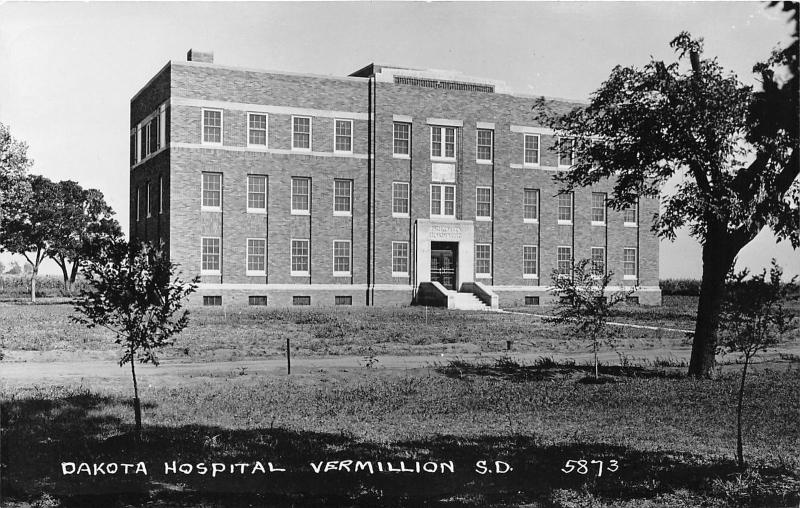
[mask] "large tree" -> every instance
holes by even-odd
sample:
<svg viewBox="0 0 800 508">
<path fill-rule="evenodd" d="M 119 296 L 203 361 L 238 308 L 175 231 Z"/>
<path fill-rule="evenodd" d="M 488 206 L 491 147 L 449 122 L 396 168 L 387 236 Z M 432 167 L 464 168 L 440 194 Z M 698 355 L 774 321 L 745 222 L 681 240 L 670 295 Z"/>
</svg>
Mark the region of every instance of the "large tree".
<svg viewBox="0 0 800 508">
<path fill-rule="evenodd" d="M 753 68 L 763 79 L 763 90 L 756 92 L 722 69 L 715 59 L 703 58 L 702 39 L 694 39 L 684 31 L 671 42 L 679 61 L 668 63 L 652 60 L 642 68 L 617 66 L 592 97 L 588 105 L 560 116 L 549 113 L 542 102 L 537 114 L 563 137 L 573 138 L 577 161 L 571 169 L 556 176 L 566 191 L 610 178 L 614 186 L 609 205 L 619 210 L 636 202 L 639 197 L 661 197 L 662 213 L 654 218 L 653 230 L 662 238 L 674 239 L 679 228 L 686 228 L 702 245 L 703 274 L 689 372 L 691 376 L 710 377 L 714 365 L 724 281 L 739 251 L 767 226 L 782 240 L 788 239 L 795 248 L 800 244 L 800 190 L 798 154 L 797 43 Z M 668 180 L 680 180 L 672 190 L 663 188 Z M 793 3 L 793 20 L 797 24 L 797 6 Z"/>
<path fill-rule="evenodd" d="M 77 182 L 66 180 L 57 183 L 57 201 L 53 203 L 54 213 L 54 236 L 49 244 L 47 255 L 55 261 L 62 271 L 65 291 L 71 292 L 81 261 L 98 259 L 104 246 L 114 242 L 122 237 L 121 229 L 113 214 L 111 207 L 107 205 L 101 192 L 94 189 L 83 189 Z"/>
<path fill-rule="evenodd" d="M 4 233 L 4 224 L 6 219 L 18 217 L 22 209 L 22 203 L 28 196 L 30 188 L 26 179 L 26 173 L 32 164 L 27 155 L 27 144 L 13 138 L 8 127 L 0 122 L 0 249 L 2 249 Z"/>
</svg>

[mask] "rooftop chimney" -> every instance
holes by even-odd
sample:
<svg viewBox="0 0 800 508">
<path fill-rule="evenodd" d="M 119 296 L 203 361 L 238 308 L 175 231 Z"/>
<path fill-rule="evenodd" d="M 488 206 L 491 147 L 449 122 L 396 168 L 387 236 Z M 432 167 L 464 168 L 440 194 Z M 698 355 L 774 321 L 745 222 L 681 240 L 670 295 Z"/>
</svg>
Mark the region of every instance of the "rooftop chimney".
<svg viewBox="0 0 800 508">
<path fill-rule="evenodd" d="M 213 63 L 213 52 L 204 52 L 193 49 L 190 49 L 187 53 L 187 61 L 200 62 L 209 63 Z"/>
</svg>

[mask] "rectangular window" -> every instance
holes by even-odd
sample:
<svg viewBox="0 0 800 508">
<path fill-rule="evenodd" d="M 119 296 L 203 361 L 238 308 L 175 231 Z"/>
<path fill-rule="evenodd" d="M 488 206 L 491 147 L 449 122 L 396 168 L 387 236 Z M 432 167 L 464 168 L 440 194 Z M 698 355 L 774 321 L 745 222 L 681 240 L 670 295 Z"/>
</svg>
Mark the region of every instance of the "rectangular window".
<svg viewBox="0 0 800 508">
<path fill-rule="evenodd" d="M 163 177 L 159 177 L 159 214 L 163 214 Z"/>
<path fill-rule="evenodd" d="M 538 247 L 528 245 L 523 247 L 523 278 L 538 278 Z"/>
<path fill-rule="evenodd" d="M 201 274 L 218 275 L 220 274 L 220 247 L 221 239 L 218 237 L 203 237 L 201 240 Z"/>
<path fill-rule="evenodd" d="M 392 214 L 396 217 L 409 217 L 409 184 L 406 182 L 393 182 L 392 187 Z"/>
<path fill-rule="evenodd" d="M 218 173 L 202 173 L 202 209 L 205 210 L 217 211 L 221 210 L 221 194 L 222 190 L 221 186 L 222 178 L 222 174 Z"/>
<path fill-rule="evenodd" d="M 558 224 L 571 224 L 573 216 L 573 192 L 558 195 Z"/>
<path fill-rule="evenodd" d="M 490 220 L 492 208 L 491 189 L 490 187 L 476 187 L 476 220 Z"/>
<path fill-rule="evenodd" d="M 222 296 L 216 295 L 214 296 L 203 296 L 203 306 L 221 306 L 222 304 Z"/>
<path fill-rule="evenodd" d="M 254 239 L 250 237 L 247 241 L 247 257 L 246 262 L 247 266 L 246 271 L 247 275 L 266 275 L 266 240 L 262 238 Z"/>
<path fill-rule="evenodd" d="M 334 215 L 341 215 L 350 216 L 352 212 L 352 180 L 334 180 Z"/>
<path fill-rule="evenodd" d="M 149 122 L 143 127 L 144 135 L 144 148 L 143 152 L 146 159 L 150 154 L 150 124 Z"/>
<path fill-rule="evenodd" d="M 146 215 L 148 218 L 152 217 L 151 208 L 151 186 L 150 182 L 147 182 L 146 187 Z"/>
<path fill-rule="evenodd" d="M 147 154 L 149 155 L 153 154 L 158 151 L 160 147 L 159 145 L 160 137 L 159 129 L 160 127 L 159 122 L 159 118 L 160 117 L 156 116 L 152 119 L 151 119 L 147 125 L 147 129 L 148 147 Z"/>
<path fill-rule="evenodd" d="M 535 134 L 524 134 L 524 165 L 536 166 L 540 164 L 540 136 Z"/>
<path fill-rule="evenodd" d="M 591 219 L 592 225 L 605 225 L 606 221 L 606 193 L 592 193 L 592 198 Z"/>
<path fill-rule="evenodd" d="M 408 242 L 392 242 L 392 277 L 408 277 L 408 262 L 409 258 L 408 247 Z"/>
<path fill-rule="evenodd" d="M 431 217 L 455 217 L 455 185 L 445 185 L 435 184 L 431 186 Z"/>
<path fill-rule="evenodd" d="M 147 155 L 148 144 L 147 129 L 146 125 L 140 124 L 138 127 L 138 134 L 139 140 L 138 144 L 139 154 L 139 160 L 141 161 L 145 159 Z"/>
<path fill-rule="evenodd" d="M 637 277 L 637 261 L 636 248 L 624 248 L 623 261 L 623 267 L 624 279 L 629 280 L 635 280 Z"/>
<path fill-rule="evenodd" d="M 455 127 L 447 127 L 431 126 L 431 158 L 454 160 L 455 158 Z"/>
<path fill-rule="evenodd" d="M 133 166 L 139 162 L 137 158 L 137 154 L 136 129 L 132 129 L 130 137 L 130 165 Z"/>
<path fill-rule="evenodd" d="M 557 248 L 557 271 L 560 276 L 571 276 L 572 272 L 572 248 L 567 246 L 561 246 Z"/>
<path fill-rule="evenodd" d="M 293 239 L 291 242 L 291 276 L 309 276 L 309 240 L 305 239 Z"/>
<path fill-rule="evenodd" d="M 524 222 L 538 222 L 539 216 L 539 190 L 535 189 L 524 189 L 524 198 L 523 202 L 524 210 Z"/>
<path fill-rule="evenodd" d="M 292 119 L 293 128 L 292 135 L 292 150 L 304 150 L 311 151 L 311 117 L 301 117 L 293 116 Z"/>
<path fill-rule="evenodd" d="M 350 276 L 351 272 L 351 242 L 348 240 L 333 240 L 333 276 Z"/>
<path fill-rule="evenodd" d="M 203 115 L 203 143 L 212 144 L 222 144 L 222 110 L 210 110 L 204 109 L 202 113 Z"/>
<path fill-rule="evenodd" d="M 638 204 L 633 204 L 623 209 L 623 214 L 624 226 L 629 227 L 635 227 L 637 224 Z"/>
<path fill-rule="evenodd" d="M 411 125 L 407 123 L 394 122 L 393 127 L 393 154 L 406 156 L 410 155 L 410 135 Z"/>
<path fill-rule="evenodd" d="M 137 222 L 141 220 L 140 207 L 140 187 L 137 187 L 136 192 L 136 218 Z"/>
<path fill-rule="evenodd" d="M 336 295 L 335 298 L 335 305 L 339 305 L 350 306 L 352 305 L 352 296 L 342 296 Z"/>
<path fill-rule="evenodd" d="M 251 213 L 266 213 L 267 205 L 267 177 L 263 175 L 248 175 L 247 180 L 247 211 Z"/>
<path fill-rule="evenodd" d="M 337 120 L 335 122 L 335 140 L 334 151 L 340 153 L 352 153 L 352 127 L 353 123 L 352 120 Z"/>
<path fill-rule="evenodd" d="M 291 212 L 293 215 L 306 215 L 310 213 L 310 187 L 311 179 L 307 178 L 292 178 Z"/>
<path fill-rule="evenodd" d="M 476 157 L 477 161 L 488 162 L 492 162 L 493 136 L 493 131 L 488 129 L 477 129 L 477 142 Z"/>
<path fill-rule="evenodd" d="M 575 161 L 575 140 L 571 138 L 562 138 L 559 140 L 558 161 L 558 165 L 561 167 L 569 167 L 573 165 Z"/>
<path fill-rule="evenodd" d="M 526 306 L 535 305 L 540 305 L 540 297 L 538 296 L 525 296 L 525 304 Z"/>
<path fill-rule="evenodd" d="M 591 266 L 592 274 L 599 276 L 604 276 L 606 272 L 605 267 L 606 264 L 605 259 L 605 247 L 591 247 Z"/>
<path fill-rule="evenodd" d="M 293 305 L 296 306 L 310 306 L 311 304 L 311 297 L 309 296 L 293 296 Z"/>
<path fill-rule="evenodd" d="M 267 114 L 261 113 L 248 113 L 248 146 L 262 147 L 266 148 L 268 144 L 268 118 Z"/>
<path fill-rule="evenodd" d="M 477 278 L 491 278 L 491 244 L 475 244 L 475 273 Z"/>
<path fill-rule="evenodd" d="M 248 304 L 251 306 L 268 306 L 268 297 L 264 295 L 257 295 L 255 296 L 248 296 Z"/>
</svg>

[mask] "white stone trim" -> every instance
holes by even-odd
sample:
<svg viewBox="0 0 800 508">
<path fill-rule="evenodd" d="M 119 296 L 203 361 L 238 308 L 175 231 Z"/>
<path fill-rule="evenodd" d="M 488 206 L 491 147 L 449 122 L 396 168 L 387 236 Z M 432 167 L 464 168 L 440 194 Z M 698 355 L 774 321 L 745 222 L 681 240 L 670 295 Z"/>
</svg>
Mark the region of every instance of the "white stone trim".
<svg viewBox="0 0 800 508">
<path fill-rule="evenodd" d="M 367 120 L 369 116 L 365 113 L 305 108 L 270 105 L 211 100 L 198 99 L 178 97 L 172 97 L 170 102 L 171 106 L 184 106 L 197 107 L 209 109 L 224 109 L 260 113 L 270 113 L 286 115 L 320 117 L 359 120 Z"/>
<path fill-rule="evenodd" d="M 367 154 L 334 153 L 330 152 L 302 151 L 298 149 L 292 150 L 288 149 L 262 148 L 239 146 L 205 145 L 193 143 L 173 142 L 169 143 L 170 148 L 196 149 L 217 150 L 240 152 L 251 152 L 275 154 L 288 155 L 299 155 L 323 157 L 349 158 L 360 159 L 368 159 Z"/>
<path fill-rule="evenodd" d="M 565 167 L 548 166 L 542 165 L 538 165 L 511 163 L 510 166 L 511 169 L 534 169 L 548 171 L 565 171 L 568 169 Z"/>
<path fill-rule="evenodd" d="M 463 127 L 463 121 L 459 120 L 448 119 L 436 118 L 427 118 L 425 122 L 429 125 L 441 126 L 452 127 Z M 444 143 L 444 141 L 441 142 Z"/>
<path fill-rule="evenodd" d="M 413 117 L 407 115 L 403 115 L 393 114 L 393 122 L 409 123 L 413 123 Z"/>
<path fill-rule="evenodd" d="M 231 290 L 254 291 L 291 291 L 314 290 L 365 290 L 369 287 L 365 284 L 276 284 L 272 283 L 268 284 L 261 284 L 245 283 L 241 284 L 233 283 L 198 283 L 198 290 Z M 374 284 L 371 289 L 386 291 L 413 291 L 414 286 L 405 284 Z"/>
<path fill-rule="evenodd" d="M 527 126 L 511 125 L 510 128 L 511 132 L 524 133 L 546 135 L 554 135 L 556 132 L 552 129 L 544 127 L 535 127 Z"/>
<path fill-rule="evenodd" d="M 495 128 L 495 123 L 493 122 L 477 122 L 476 127 L 478 129 L 489 129 L 494 130 Z"/>
</svg>

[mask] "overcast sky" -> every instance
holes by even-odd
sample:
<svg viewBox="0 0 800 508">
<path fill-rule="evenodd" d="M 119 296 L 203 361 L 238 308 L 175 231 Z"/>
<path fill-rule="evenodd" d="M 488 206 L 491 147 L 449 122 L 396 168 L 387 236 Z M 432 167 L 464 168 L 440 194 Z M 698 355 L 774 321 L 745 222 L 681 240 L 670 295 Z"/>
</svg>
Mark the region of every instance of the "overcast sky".
<svg viewBox="0 0 800 508">
<path fill-rule="evenodd" d="M 168 60 L 184 60 L 188 48 L 213 51 L 218 64 L 322 74 L 346 75 L 372 62 L 414 67 L 458 70 L 465 74 L 498 79 L 517 92 L 586 100 L 616 65 L 644 65 L 650 58 L 673 59 L 667 43 L 683 29 L 705 38 L 706 54 L 717 56 L 722 66 L 735 72 L 743 82 L 752 83 L 751 67 L 789 39 L 790 27 L 783 12 L 755 2 L 690 2 L 366 3 L 110 3 L 56 3 L 7 3 L 0 6 L 0 121 L 12 127 L 12 135 L 30 144 L 29 154 L 35 161 L 33 171 L 55 179 L 72 179 L 103 192 L 127 231 L 129 100 Z M 661 243 L 661 277 L 700 277 L 700 247 L 685 234 L 676 241 Z M 800 274 L 800 255 L 785 242 L 777 245 L 771 235 L 763 233 L 740 253 L 739 264 L 759 268 L 775 256 L 788 272 Z"/>
</svg>

